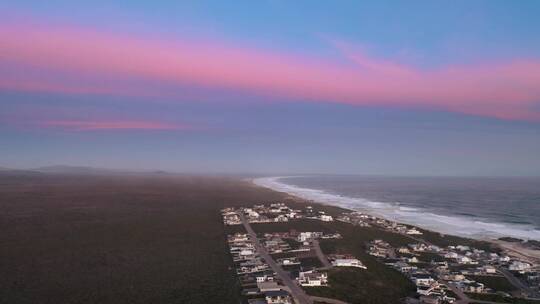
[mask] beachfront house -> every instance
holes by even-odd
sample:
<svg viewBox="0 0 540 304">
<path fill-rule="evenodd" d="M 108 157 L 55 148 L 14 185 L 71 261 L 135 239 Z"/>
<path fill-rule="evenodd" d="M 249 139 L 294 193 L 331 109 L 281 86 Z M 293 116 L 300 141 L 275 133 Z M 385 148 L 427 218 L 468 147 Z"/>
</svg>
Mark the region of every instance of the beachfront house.
<svg viewBox="0 0 540 304">
<path fill-rule="evenodd" d="M 408 229 L 406 232 L 406 234 L 411 235 L 422 235 L 423 233 L 415 228 L 411 228 L 413 229 Z"/>
<path fill-rule="evenodd" d="M 336 267 L 354 267 L 358 268 L 367 269 L 367 267 L 362 264 L 362 262 L 357 259 L 353 258 L 348 258 L 346 259 L 336 259 L 332 261 L 332 265 Z"/>
</svg>

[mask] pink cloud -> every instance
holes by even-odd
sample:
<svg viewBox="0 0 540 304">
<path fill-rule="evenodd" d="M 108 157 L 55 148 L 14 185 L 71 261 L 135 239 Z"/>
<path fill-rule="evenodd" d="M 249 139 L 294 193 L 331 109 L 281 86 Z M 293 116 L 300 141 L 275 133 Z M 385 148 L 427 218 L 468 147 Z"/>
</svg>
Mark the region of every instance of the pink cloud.
<svg viewBox="0 0 540 304">
<path fill-rule="evenodd" d="M 110 130 L 188 130 L 193 128 L 187 125 L 170 124 L 161 122 L 143 121 L 90 121 L 68 120 L 54 120 L 52 121 L 46 121 L 40 124 L 43 127 L 61 128 L 66 130 L 83 131 Z"/>
<path fill-rule="evenodd" d="M 174 40 L 160 40 L 98 32 L 80 28 L 42 27 L 38 28 L 11 24 L 0 27 L 1 59 L 12 64 L 22 64 L 53 70 L 94 76 L 105 75 L 119 79 L 133 77 L 142 78 L 174 85 L 190 85 L 237 90 L 280 97 L 361 105 L 375 105 L 428 108 L 506 119 L 531 120 L 540 120 L 540 113 L 530 110 L 540 99 L 540 60 L 519 60 L 495 62 L 488 64 L 449 66 L 434 70 L 424 70 L 396 63 L 374 59 L 344 44 L 339 46 L 345 56 L 352 61 L 349 65 L 307 56 L 300 56 L 235 46 L 222 42 L 209 42 Z M 95 92 L 119 94 L 145 93 L 151 95 L 160 93 L 154 88 L 126 87 L 113 82 L 106 85 L 94 85 L 66 83 L 49 83 L 44 79 L 43 89 L 64 92 Z M 17 80 L 17 83 L 0 81 L 1 88 L 40 89 L 39 79 Z M 0 80 L 10 78 L 0 72 Z"/>
</svg>

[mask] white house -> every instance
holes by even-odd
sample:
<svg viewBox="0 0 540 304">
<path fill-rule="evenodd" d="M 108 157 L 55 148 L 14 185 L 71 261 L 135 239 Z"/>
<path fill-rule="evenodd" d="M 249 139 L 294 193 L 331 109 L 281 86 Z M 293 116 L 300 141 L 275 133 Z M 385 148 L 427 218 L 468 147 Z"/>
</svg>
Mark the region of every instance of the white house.
<svg viewBox="0 0 540 304">
<path fill-rule="evenodd" d="M 483 268 L 483 271 L 488 274 L 495 274 L 497 271 L 495 267 L 489 265 L 485 265 Z"/>
<path fill-rule="evenodd" d="M 254 254 L 254 251 L 250 249 L 244 249 L 240 251 L 239 255 L 242 256 L 250 256 Z"/>
<path fill-rule="evenodd" d="M 469 257 L 467 256 L 461 256 L 457 258 L 457 262 L 460 264 L 476 264 L 478 263 Z"/>
<path fill-rule="evenodd" d="M 321 273 L 314 271 L 311 271 L 307 272 L 300 272 L 299 274 L 298 281 L 301 286 L 312 286 L 310 287 L 319 286 L 327 286 L 328 278 L 327 274 L 325 273 Z"/>
<path fill-rule="evenodd" d="M 509 266 L 509 270 L 513 271 L 517 271 L 521 273 L 523 273 L 530 270 L 532 266 L 531 264 L 525 262 L 517 261 L 513 261 Z"/>
<path fill-rule="evenodd" d="M 406 234 L 411 235 L 422 235 L 423 233 L 415 228 L 413 228 L 408 230 L 407 229 Z"/>
<path fill-rule="evenodd" d="M 325 214 L 321 215 L 320 216 L 320 220 L 322 221 L 329 222 L 333 221 L 333 217 L 328 215 L 323 215 Z"/>
<path fill-rule="evenodd" d="M 292 302 L 291 298 L 288 292 L 287 292 L 283 290 L 280 290 L 276 291 L 271 291 L 265 292 L 265 299 L 267 303 L 268 304 L 291 304 Z"/>
<path fill-rule="evenodd" d="M 411 278 L 417 286 L 429 286 L 435 282 L 435 280 L 428 274 L 424 274 L 420 273 L 422 274 L 416 274 Z"/>
<path fill-rule="evenodd" d="M 467 283 L 462 285 L 465 292 L 477 293 L 481 293 L 483 292 L 485 287 L 484 284 L 477 282 L 470 282 L 472 283 Z"/>
<path fill-rule="evenodd" d="M 305 242 L 318 237 L 322 236 L 322 232 L 300 232 L 297 238 L 298 241 L 301 242 Z"/>
<path fill-rule="evenodd" d="M 354 267 L 366 269 L 368 268 L 362 264 L 362 262 L 357 259 L 351 258 L 349 259 L 337 259 L 333 261 L 332 260 L 332 265 L 336 267 Z"/>
</svg>

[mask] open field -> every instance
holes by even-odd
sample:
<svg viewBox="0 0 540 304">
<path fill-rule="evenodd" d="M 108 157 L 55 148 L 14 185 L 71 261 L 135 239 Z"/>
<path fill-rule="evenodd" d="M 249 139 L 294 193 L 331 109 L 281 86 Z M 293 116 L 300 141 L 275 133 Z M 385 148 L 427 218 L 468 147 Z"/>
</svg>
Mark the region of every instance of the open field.
<svg viewBox="0 0 540 304">
<path fill-rule="evenodd" d="M 229 268 L 232 264 L 225 241 L 225 234 L 219 211 L 224 206 L 233 206 L 243 202 L 249 204 L 281 198 L 281 194 L 251 186 L 247 183 L 225 178 L 187 177 L 161 175 L 145 176 L 69 176 L 34 174 L 22 175 L 0 175 L 0 303 L 116 303 L 238 303 L 239 293 L 234 276 Z"/>
</svg>

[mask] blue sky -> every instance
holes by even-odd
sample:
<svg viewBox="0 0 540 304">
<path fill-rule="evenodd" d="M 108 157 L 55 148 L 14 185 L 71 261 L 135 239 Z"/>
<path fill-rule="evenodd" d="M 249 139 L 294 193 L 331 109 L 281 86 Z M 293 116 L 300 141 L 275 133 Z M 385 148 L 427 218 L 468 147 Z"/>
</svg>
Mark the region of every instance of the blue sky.
<svg viewBox="0 0 540 304">
<path fill-rule="evenodd" d="M 158 169 L 182 172 L 250 172 L 276 174 L 315 173 L 346 173 L 400 175 L 540 175 L 540 34 L 539 1 L 341 1 L 333 3 L 314 1 L 239 1 L 234 3 L 221 1 L 87 1 L 21 1 L 0 3 L 5 31 L 0 33 L 6 51 L 0 63 L 0 113 L 0 166 L 26 168 L 58 164 L 137 169 Z M 90 41 L 90 49 L 72 47 Z M 136 58 L 124 65 L 122 58 Z M 93 69 L 103 61 L 109 64 Z"/>
</svg>

